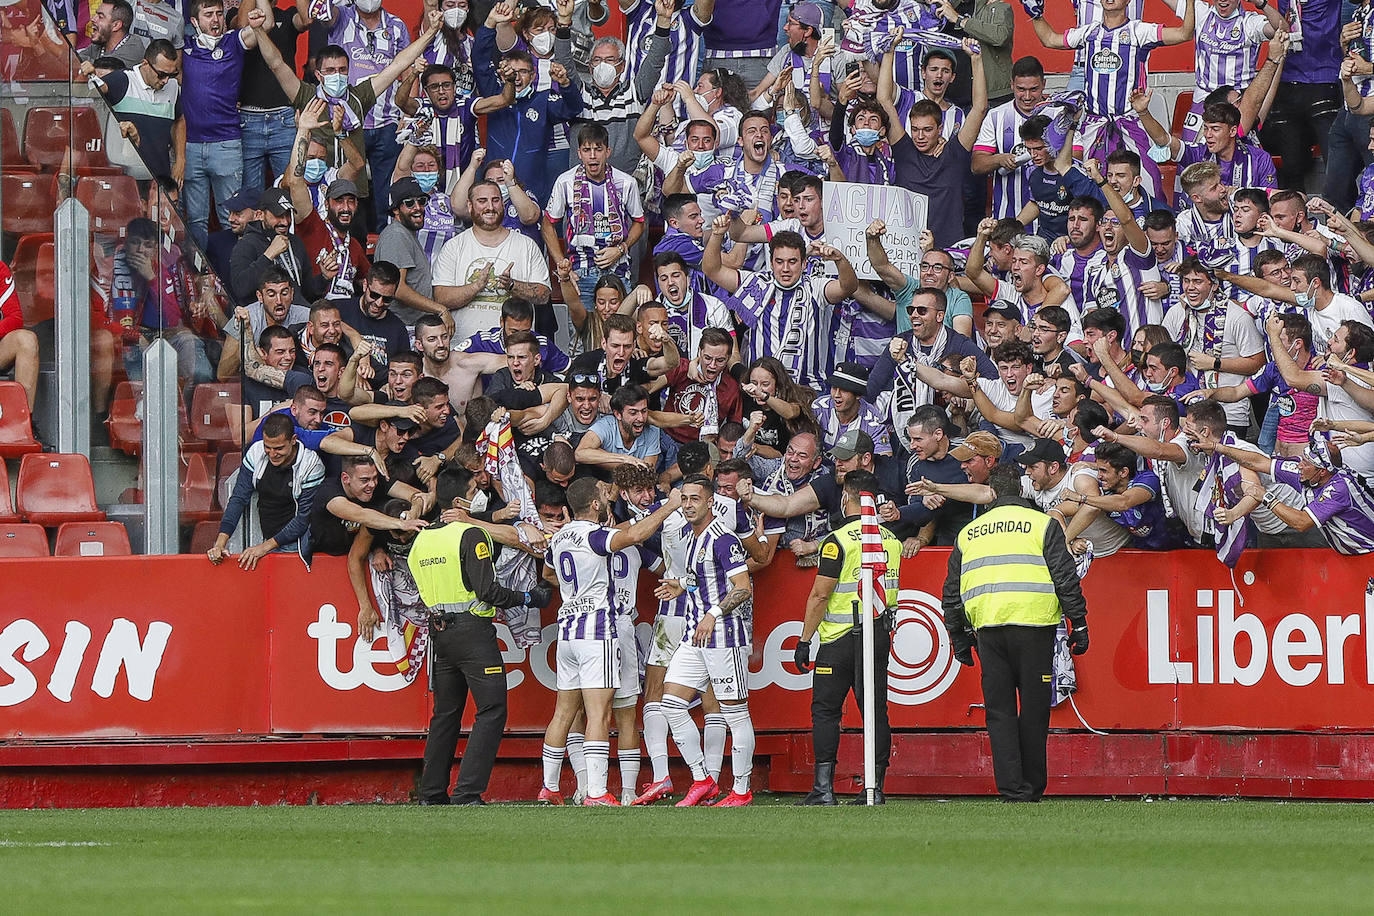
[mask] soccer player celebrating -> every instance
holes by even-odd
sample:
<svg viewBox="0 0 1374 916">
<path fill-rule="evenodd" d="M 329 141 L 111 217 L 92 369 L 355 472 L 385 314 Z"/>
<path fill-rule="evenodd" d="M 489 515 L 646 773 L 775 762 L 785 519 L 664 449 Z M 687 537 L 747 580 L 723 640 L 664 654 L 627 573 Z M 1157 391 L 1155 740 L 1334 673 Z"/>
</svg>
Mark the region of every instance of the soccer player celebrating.
<svg viewBox="0 0 1374 916">
<path fill-rule="evenodd" d="M 695 806 L 717 794 L 717 784 L 706 771 L 700 733 L 689 714 L 689 703 L 709 686 L 719 702 L 732 737 L 733 791 L 715 806 L 734 807 L 751 804 L 750 778 L 754 745 L 754 732 L 747 705 L 748 658 L 752 621 L 741 612 L 753 594 L 743 545 L 724 521 L 718 520 L 713 510 L 714 484 L 707 476 L 695 475 L 686 479 L 681 489 L 682 512 L 693 529 L 687 573 L 681 580 L 665 580 L 656 591 L 660 598 L 669 599 L 687 593 L 689 621 L 683 641 L 676 649 L 668 667 L 662 707 L 683 758 L 695 780 L 678 807 Z"/>
<path fill-rule="evenodd" d="M 558 788 L 567 734 L 578 711 L 585 709 L 587 725 L 584 749 L 588 778 L 587 806 L 620 806 L 607 789 L 609 753 L 609 717 L 613 696 L 620 681 L 612 559 L 617 552 L 645 542 L 682 500 L 672 493 L 660 508 L 624 530 L 608 527 L 610 500 L 603 495 L 600 482 L 586 477 L 573 482 L 568 491 L 568 504 L 575 518 L 551 537 L 545 558 L 549 575 L 558 583 L 562 600 L 558 613 L 557 696 L 554 714 L 545 734 L 543 750 L 544 783 L 537 800 L 554 805 L 564 804 Z"/>
</svg>

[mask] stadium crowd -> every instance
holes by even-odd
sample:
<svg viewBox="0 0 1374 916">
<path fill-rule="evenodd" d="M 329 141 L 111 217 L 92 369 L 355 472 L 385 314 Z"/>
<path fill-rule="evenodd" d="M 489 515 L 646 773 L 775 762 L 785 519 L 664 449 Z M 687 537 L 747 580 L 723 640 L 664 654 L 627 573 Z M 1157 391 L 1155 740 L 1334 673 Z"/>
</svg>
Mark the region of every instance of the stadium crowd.
<svg viewBox="0 0 1374 916">
<path fill-rule="evenodd" d="M 1066 91 L 1050 94 L 1037 57 L 1012 58 L 1013 9 L 1003 0 L 734 2 L 622 0 L 624 35 L 592 37 L 609 13 L 600 0 L 554 0 L 553 5 L 427 0 L 419 23 L 405 23 L 376 0 L 299 0 L 295 8 L 189 0 L 186 30 L 147 39 L 146 3 L 101 2 L 89 25 L 53 0 L 48 9 L 82 47 L 83 68 L 150 169 L 145 208 L 115 251 L 102 331 L 120 340 L 132 378 L 141 346 L 165 338 L 175 347 L 183 383 L 242 379 L 247 450 L 210 559 L 221 562 L 238 525 L 256 531 L 237 562 L 249 568 L 270 551 L 347 555 L 364 630 L 408 612 L 402 562 L 415 531 L 445 520 L 481 525 L 498 545 L 497 577 L 527 600 L 502 616 L 522 645 L 538 641 L 541 567 L 560 528 L 608 510 L 637 556 L 615 587 L 632 609 L 640 567 L 661 572 L 659 615 L 698 621 L 701 600 L 684 594 L 703 486 L 731 548 L 717 547 L 722 602 L 736 576 L 782 561 L 814 567 L 841 514 L 845 476 L 863 471 L 904 557 L 953 540 L 993 497 L 987 476 L 1000 463 L 1023 469 L 1023 495 L 1057 520 L 1081 566 L 1122 549 L 1211 548 L 1230 566 L 1247 546 L 1325 545 L 1346 555 L 1374 552 L 1374 170 L 1373 5 L 1183 0 L 1167 22 L 1143 21 L 1140 0 L 1022 1 L 1042 45 L 1076 52 Z M 896 185 L 928 198 L 917 276 L 902 271 L 882 219 L 866 226 L 867 277 L 827 236 L 826 182 Z M 1150 52 L 1186 42 L 1196 46 L 1195 106 L 1178 132 L 1151 113 Z M 685 718 L 687 700 L 663 691 L 668 655 L 648 658 L 643 726 L 658 785 L 666 776 L 666 709 Z M 8 292 L 0 301 L 0 359 L 32 393 L 38 350 Z M 559 633 L 615 632 L 606 608 L 568 600 L 577 583 L 557 569 L 565 593 Z M 705 764 L 719 773 L 725 731 L 740 728 L 736 706 L 708 704 Z M 736 601 L 713 637 L 724 648 L 749 644 L 747 605 Z M 224 283 L 196 282 L 189 264 L 199 249 Z M 185 237 L 170 226 L 168 202 L 185 209 Z"/>
</svg>

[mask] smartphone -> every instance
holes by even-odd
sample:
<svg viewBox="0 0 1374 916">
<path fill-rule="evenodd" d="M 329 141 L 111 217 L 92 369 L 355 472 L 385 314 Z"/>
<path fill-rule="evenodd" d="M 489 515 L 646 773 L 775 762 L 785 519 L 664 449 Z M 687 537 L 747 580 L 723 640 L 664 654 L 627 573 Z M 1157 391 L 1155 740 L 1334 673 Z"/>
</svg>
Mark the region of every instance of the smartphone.
<svg viewBox="0 0 1374 916">
<path fill-rule="evenodd" d="M 824 43 L 828 42 L 831 46 L 836 46 L 836 31 L 833 27 L 821 28 L 821 42 Z"/>
</svg>

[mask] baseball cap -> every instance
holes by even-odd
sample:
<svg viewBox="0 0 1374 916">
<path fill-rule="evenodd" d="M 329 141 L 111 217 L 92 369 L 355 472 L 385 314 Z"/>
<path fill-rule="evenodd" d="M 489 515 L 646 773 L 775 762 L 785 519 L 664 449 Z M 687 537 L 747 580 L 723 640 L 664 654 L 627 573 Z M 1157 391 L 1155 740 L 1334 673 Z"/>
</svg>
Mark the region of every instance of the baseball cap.
<svg viewBox="0 0 1374 916">
<path fill-rule="evenodd" d="M 1047 438 L 1036 438 L 1032 447 L 1022 452 L 1017 458 L 1018 463 L 1024 466 L 1028 466 L 1042 461 L 1048 463 L 1057 462 L 1063 465 L 1067 465 L 1067 457 L 1063 447 L 1058 441 Z"/>
<path fill-rule="evenodd" d="M 258 199 L 256 209 L 269 212 L 278 217 L 284 216 L 294 211 L 289 194 L 280 188 L 269 188 L 264 190 Z"/>
<path fill-rule="evenodd" d="M 393 208 L 398 207 L 402 201 L 412 198 L 429 196 L 421 188 L 417 180 L 412 177 L 406 177 L 394 182 L 391 186 L 390 200 Z"/>
<path fill-rule="evenodd" d="M 356 197 L 360 196 L 358 189 L 355 183 L 348 179 L 339 178 L 330 183 L 326 192 L 326 200 L 335 200 L 347 195 L 351 195 Z"/>
<path fill-rule="evenodd" d="M 1014 320 L 1020 323 L 1024 320 L 1020 309 L 1012 303 L 1005 300 L 995 300 L 984 309 L 984 317 L 991 313 L 996 313 L 1010 320 Z"/>
<path fill-rule="evenodd" d="M 829 387 L 836 388 L 862 396 L 866 394 L 869 371 L 855 362 L 842 362 L 835 367 L 830 376 L 828 382 Z"/>
<path fill-rule="evenodd" d="M 831 456 L 838 460 L 849 460 L 859 455 L 867 453 L 871 454 L 874 450 L 874 444 L 872 438 L 865 432 L 855 429 L 850 429 L 840 436 L 831 451 Z"/>
<path fill-rule="evenodd" d="M 966 461 L 976 456 L 980 456 L 992 458 L 1000 458 L 1003 450 L 1002 442 L 990 432 L 979 430 L 971 433 L 959 444 L 952 448 L 949 454 L 957 461 Z"/>
<path fill-rule="evenodd" d="M 794 4 L 790 12 L 791 17 L 799 23 L 810 27 L 818 31 L 822 28 L 823 20 L 823 14 L 821 9 L 818 5 L 807 0 Z"/>
<path fill-rule="evenodd" d="M 250 209 L 257 209 L 257 197 L 249 190 L 245 188 L 227 198 L 224 202 L 226 209 L 230 212 L 238 212 Z"/>
<path fill-rule="evenodd" d="M 384 418 L 386 422 L 394 428 L 401 431 L 410 431 L 416 429 L 418 424 L 408 415 L 403 415 Z M 381 406 L 392 407 L 408 407 L 409 405 L 404 402 L 394 399 L 382 403 Z"/>
</svg>

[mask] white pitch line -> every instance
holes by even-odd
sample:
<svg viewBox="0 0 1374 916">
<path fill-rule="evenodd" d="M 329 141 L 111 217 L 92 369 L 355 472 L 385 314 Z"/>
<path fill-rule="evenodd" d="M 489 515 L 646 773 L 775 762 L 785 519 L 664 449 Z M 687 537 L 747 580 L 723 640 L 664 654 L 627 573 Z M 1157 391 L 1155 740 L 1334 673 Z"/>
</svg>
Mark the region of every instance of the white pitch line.
<svg viewBox="0 0 1374 916">
<path fill-rule="evenodd" d="M 69 847 L 99 847 L 110 846 L 111 843 L 90 841 L 25 841 L 0 839 L 0 847 L 7 848 Z"/>
</svg>

